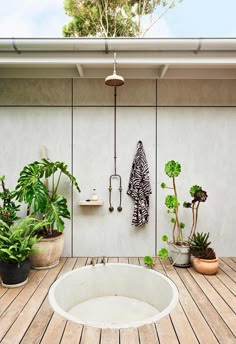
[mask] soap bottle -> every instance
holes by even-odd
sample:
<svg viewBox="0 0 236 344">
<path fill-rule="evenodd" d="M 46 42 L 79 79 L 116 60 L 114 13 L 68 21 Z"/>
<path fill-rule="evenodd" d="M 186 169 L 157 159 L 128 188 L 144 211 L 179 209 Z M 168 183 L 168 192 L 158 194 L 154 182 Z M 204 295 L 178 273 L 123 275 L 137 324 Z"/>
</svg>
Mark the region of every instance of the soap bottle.
<svg viewBox="0 0 236 344">
<path fill-rule="evenodd" d="M 95 190 L 94 188 L 91 196 L 91 200 L 93 201 L 97 201 L 98 200 L 98 196 L 96 192 L 96 188 Z"/>
</svg>

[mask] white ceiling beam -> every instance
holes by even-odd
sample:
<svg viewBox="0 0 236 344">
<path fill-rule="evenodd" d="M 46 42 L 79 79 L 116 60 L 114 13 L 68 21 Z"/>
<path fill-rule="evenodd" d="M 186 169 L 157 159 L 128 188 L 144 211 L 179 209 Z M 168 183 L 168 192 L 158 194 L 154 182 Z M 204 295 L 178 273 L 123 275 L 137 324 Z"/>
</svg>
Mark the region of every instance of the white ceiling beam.
<svg viewBox="0 0 236 344">
<path fill-rule="evenodd" d="M 84 76 L 84 70 L 81 64 L 76 64 L 77 69 L 80 77 L 83 78 Z"/>
<path fill-rule="evenodd" d="M 164 64 L 166 65 L 162 65 L 160 68 L 159 80 L 160 79 L 164 79 L 167 72 L 169 66 L 167 65 L 169 64 Z"/>
<path fill-rule="evenodd" d="M 75 78 L 82 79 L 79 75 L 77 69 L 74 65 L 74 68 L 37 68 L 33 67 L 25 68 L 17 68 L 13 67 L 4 68 L 0 68 L 0 78 L 70 78 Z M 175 79 L 236 79 L 236 68 L 174 68 L 170 68 L 167 73 L 164 80 Z M 126 79 L 157 79 L 157 68 L 134 68 L 132 69 L 123 69 L 119 70 L 119 74 L 120 74 Z M 110 68 L 87 68 L 85 79 L 91 79 L 95 78 L 100 79 L 104 79 L 111 72 Z"/>
</svg>

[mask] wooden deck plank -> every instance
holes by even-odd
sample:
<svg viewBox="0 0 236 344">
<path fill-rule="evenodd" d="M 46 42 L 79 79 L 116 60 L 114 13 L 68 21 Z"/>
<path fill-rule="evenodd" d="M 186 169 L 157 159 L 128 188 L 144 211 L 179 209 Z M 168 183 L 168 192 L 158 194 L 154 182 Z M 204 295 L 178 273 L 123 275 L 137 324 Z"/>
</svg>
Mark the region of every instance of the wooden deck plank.
<svg viewBox="0 0 236 344">
<path fill-rule="evenodd" d="M 171 316 L 167 316 L 155 323 L 160 343 L 163 344 L 167 343 L 170 344 L 174 344 L 179 343 L 171 318 Z M 155 265 L 154 268 L 155 270 L 164 274 L 166 274 L 166 272 L 163 265 L 158 257 L 153 257 Z M 145 266 L 143 258 L 139 258 L 141 266 Z"/>
<path fill-rule="evenodd" d="M 177 272 L 174 268 L 166 269 L 167 276 L 175 283 L 178 288 L 180 296 L 180 302 L 185 313 L 190 323 L 195 335 L 198 339 L 201 344 L 205 342 L 209 344 L 213 344 L 217 343 L 216 338 L 205 320 L 196 304 L 192 298 L 191 295 L 180 278 Z M 162 321 L 164 319 L 161 319 L 161 323 Z"/>
<path fill-rule="evenodd" d="M 15 322 L 7 334 L 5 340 L 9 340 L 13 337 L 16 342 L 20 341 L 33 319 L 45 298 L 51 285 L 54 281 L 59 271 L 55 269 L 47 273 L 47 274 L 33 295 L 23 310 L 20 314 Z M 73 263 L 73 259 L 68 261 L 71 265 Z"/>
<path fill-rule="evenodd" d="M 219 341 L 221 343 L 225 343 L 229 344 L 233 343 L 235 344 L 235 340 L 234 336 L 228 327 L 224 322 L 221 317 L 211 303 L 208 298 L 199 286 L 187 269 L 176 268 L 177 271 L 184 284 L 191 294 L 193 298 L 198 306 L 213 332 Z"/>
<path fill-rule="evenodd" d="M 221 269 L 219 269 L 217 275 L 216 273 L 216 277 L 231 291 L 236 297 L 236 283 Z"/>
<path fill-rule="evenodd" d="M 128 257 L 123 257 L 119 258 L 119 263 L 123 263 L 128 264 L 129 260 L 128 261 Z"/>
<path fill-rule="evenodd" d="M 81 339 L 80 344 L 99 344 L 100 342 L 101 330 L 97 328 L 90 327 L 84 326 Z"/>
<path fill-rule="evenodd" d="M 128 329 L 121 329 L 120 332 L 120 344 L 140 344 L 139 340 L 139 336 L 138 331 L 136 328 L 130 328 Z"/>
<path fill-rule="evenodd" d="M 229 306 L 225 302 L 214 288 L 208 281 L 205 277 L 204 275 L 197 273 L 193 268 L 188 270 L 194 279 L 198 284 L 202 291 L 207 295 L 208 299 L 214 306 L 217 311 L 223 319 L 224 321 L 228 326 L 234 335 L 236 341 L 236 321 L 235 314 Z"/>
<path fill-rule="evenodd" d="M 6 289 L 6 293 L 0 298 L 0 316 L 2 315 L 4 311 L 5 311 L 18 295 L 26 286 L 25 284 L 24 286 L 23 286 L 16 288 L 4 288 Z M 36 272 L 36 270 L 31 270 L 30 274 L 29 275 L 29 282 Z"/>
<path fill-rule="evenodd" d="M 188 344 L 189 342 L 193 343 L 197 343 L 198 341 L 187 316 L 186 315 L 182 306 L 181 303 L 178 303 L 175 309 L 171 312 L 170 317 L 171 322 L 162 322 L 162 318 L 157 326 L 157 328 L 159 337 L 162 342 L 165 343 L 165 338 L 161 334 L 166 332 L 165 326 L 169 326 L 170 329 L 171 323 L 173 328 L 172 332 L 172 338 L 173 342 L 176 338 L 181 342 L 179 343 L 184 343 Z M 172 266 L 169 260 L 161 260 L 157 257 L 154 258 L 155 264 L 154 269 L 158 271 L 167 275 L 172 273 L 172 277 L 176 276 L 176 272 Z M 181 287 L 180 281 L 175 277 L 178 282 Z M 182 296 L 180 294 L 180 299 Z M 164 327 L 162 330 L 162 326 Z M 159 333 L 160 330 L 160 335 Z"/>
<path fill-rule="evenodd" d="M 33 294 L 47 273 L 46 269 L 41 271 L 37 271 L 36 273 L 18 296 L 5 311 L 1 316 L 0 337 L 0 342 L 6 333 L 12 325 L 21 312 L 25 305 Z"/>
<path fill-rule="evenodd" d="M 206 275 L 205 277 L 212 286 L 217 292 L 220 296 L 234 312 L 236 315 L 236 299 L 231 291 L 226 287 L 224 283 L 222 283 L 220 279 L 217 278 L 217 276 L 208 276 Z M 236 318 L 235 321 L 236 323 Z"/>
<path fill-rule="evenodd" d="M 59 343 L 65 328 L 66 324 L 66 320 L 59 315 L 55 313 L 54 312 L 45 332 L 43 337 L 41 341 L 42 344 L 46 344 L 50 343 L 51 344 L 55 344 Z M 66 262 L 65 269 L 62 273 L 63 274 L 68 271 L 71 271 L 74 267 L 76 262 L 76 258 L 71 258 Z"/>
<path fill-rule="evenodd" d="M 38 344 L 40 341 L 45 331 L 52 316 L 53 312 L 52 308 L 49 304 L 48 297 L 46 297 L 43 302 L 36 315 L 32 321 L 22 340 L 21 344 Z M 71 267 L 70 259 L 61 258 L 60 261 L 59 265 L 49 271 L 51 273 L 55 273 L 56 276 L 55 279 L 59 277 L 69 270 Z"/>
<path fill-rule="evenodd" d="M 82 325 L 74 323 L 70 321 L 68 321 L 66 325 L 65 330 L 62 337 L 60 344 L 79 344 L 81 338 L 83 327 Z"/>
<path fill-rule="evenodd" d="M 87 259 L 87 257 L 80 257 L 78 258 L 77 259 L 77 260 L 75 264 L 74 269 L 76 269 L 86 265 Z"/>
<path fill-rule="evenodd" d="M 137 265 L 140 265 L 139 258 L 137 257 L 130 257 L 128 258 L 129 264 Z"/>
<path fill-rule="evenodd" d="M 236 281 L 236 272 L 228 265 L 222 260 L 220 258 L 219 263 L 219 265 L 220 269 L 226 273 L 235 283 Z"/>
<path fill-rule="evenodd" d="M 111 257 L 109 258 L 108 259 L 108 263 L 118 263 L 119 261 L 120 260 L 116 257 Z"/>
<path fill-rule="evenodd" d="M 140 341 L 141 344 L 158 344 L 159 342 L 159 340 L 157 334 L 156 329 L 154 324 L 147 324 L 149 325 L 145 325 L 138 328 L 139 335 Z"/>
<path fill-rule="evenodd" d="M 100 344 L 119 344 L 119 330 L 117 329 L 102 329 L 101 336 Z"/>
<path fill-rule="evenodd" d="M 165 317 L 155 324 L 157 329 L 159 340 L 161 344 L 166 344 L 166 343 L 170 344 L 174 344 L 179 343 L 179 341 L 175 332 L 173 325 L 171 321 L 171 317 L 169 316 L 167 316 Z"/>
<path fill-rule="evenodd" d="M 224 257 L 220 259 L 232 269 L 236 272 L 236 262 L 234 262 L 231 258 L 225 257 Z"/>
<path fill-rule="evenodd" d="M 51 319 L 43 337 L 40 343 L 43 344 L 56 344 L 60 343 L 61 338 L 64 332 L 64 329 L 66 325 L 66 320 L 64 319 L 59 315 L 55 313 L 54 313 Z"/>
</svg>

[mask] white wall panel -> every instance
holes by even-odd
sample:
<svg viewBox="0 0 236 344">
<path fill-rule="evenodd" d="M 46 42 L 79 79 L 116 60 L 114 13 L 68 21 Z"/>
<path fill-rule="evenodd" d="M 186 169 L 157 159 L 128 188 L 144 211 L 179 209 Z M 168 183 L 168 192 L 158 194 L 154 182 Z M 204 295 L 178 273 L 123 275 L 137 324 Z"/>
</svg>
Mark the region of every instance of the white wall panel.
<svg viewBox="0 0 236 344">
<path fill-rule="evenodd" d="M 71 110 L 68 108 L 49 108 L 45 107 L 41 108 L 12 107 L 0 108 L 0 124 L 1 144 L 0 175 L 6 175 L 8 188 L 14 188 L 18 179 L 20 170 L 28 163 L 41 159 L 41 146 L 44 145 L 48 148 L 48 157 L 53 161 L 58 160 L 63 161 L 68 164 L 70 170 L 71 168 Z M 71 252 L 71 222 L 66 219 L 65 242 L 64 256 L 69 256 Z M 69 207 L 71 207 L 71 188 L 69 182 L 62 179 L 62 193 L 67 196 L 69 203 Z"/>
<path fill-rule="evenodd" d="M 112 184 L 112 202 L 115 209 L 111 214 L 108 210 L 109 206 L 108 197 L 109 175 L 114 172 L 113 163 L 113 108 L 76 108 L 74 112 L 74 171 L 79 177 L 82 192 L 79 199 L 89 199 L 92 189 L 96 187 L 99 197 L 105 203 L 100 207 L 78 207 L 74 201 L 74 256 L 137 256 L 149 254 L 154 254 L 155 240 L 155 117 L 155 108 L 117 108 L 117 173 L 122 175 L 123 193 L 122 212 L 116 211 L 119 201 L 118 183 L 115 179 Z M 138 140 L 142 140 L 144 145 L 150 169 L 150 175 L 153 193 L 150 198 L 150 223 L 142 228 L 137 228 L 131 225 L 133 206 L 133 200 L 126 194 L 131 167 Z"/>
<path fill-rule="evenodd" d="M 234 256 L 236 248 L 235 243 L 235 221 L 234 217 L 236 204 L 235 201 L 235 189 L 236 161 L 234 157 L 236 149 L 236 123 L 235 108 L 184 108 L 179 108 L 158 108 L 158 131 L 157 135 L 158 143 L 157 171 L 158 179 L 158 196 L 157 200 L 158 220 L 158 246 L 161 247 L 161 236 L 165 233 L 171 234 L 171 225 L 169 222 L 170 216 L 165 212 L 164 199 L 169 190 L 164 190 L 160 188 L 160 183 L 167 180 L 164 171 L 164 165 L 169 160 L 176 160 L 180 162 L 182 166 L 182 173 L 176 180 L 179 193 L 179 198 L 182 204 L 184 200 L 191 200 L 188 192 L 191 185 L 197 184 L 202 186 L 208 193 L 208 198 L 206 203 L 201 204 L 199 212 L 199 220 L 197 230 L 201 232 L 210 232 L 210 238 L 218 256 Z M 191 210 L 182 208 L 181 211 L 181 220 L 186 223 L 186 227 L 185 232 L 188 236 L 191 222 Z"/>
</svg>

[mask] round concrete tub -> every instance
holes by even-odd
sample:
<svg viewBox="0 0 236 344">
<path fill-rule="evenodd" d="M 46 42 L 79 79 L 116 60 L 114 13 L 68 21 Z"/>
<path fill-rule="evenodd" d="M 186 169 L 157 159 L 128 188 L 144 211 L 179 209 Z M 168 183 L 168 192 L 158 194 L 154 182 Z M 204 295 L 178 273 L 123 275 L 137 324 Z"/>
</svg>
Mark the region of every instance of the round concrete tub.
<svg viewBox="0 0 236 344">
<path fill-rule="evenodd" d="M 179 293 L 174 283 L 168 278 L 159 272 L 143 267 L 134 265 L 117 263 L 109 263 L 105 265 L 99 264 L 92 266 L 86 266 L 67 273 L 54 282 L 49 291 L 49 301 L 54 311 L 66 319 L 81 324 L 101 328 L 122 328 L 137 327 L 157 321 L 171 312 L 176 305 L 179 299 Z"/>
</svg>

